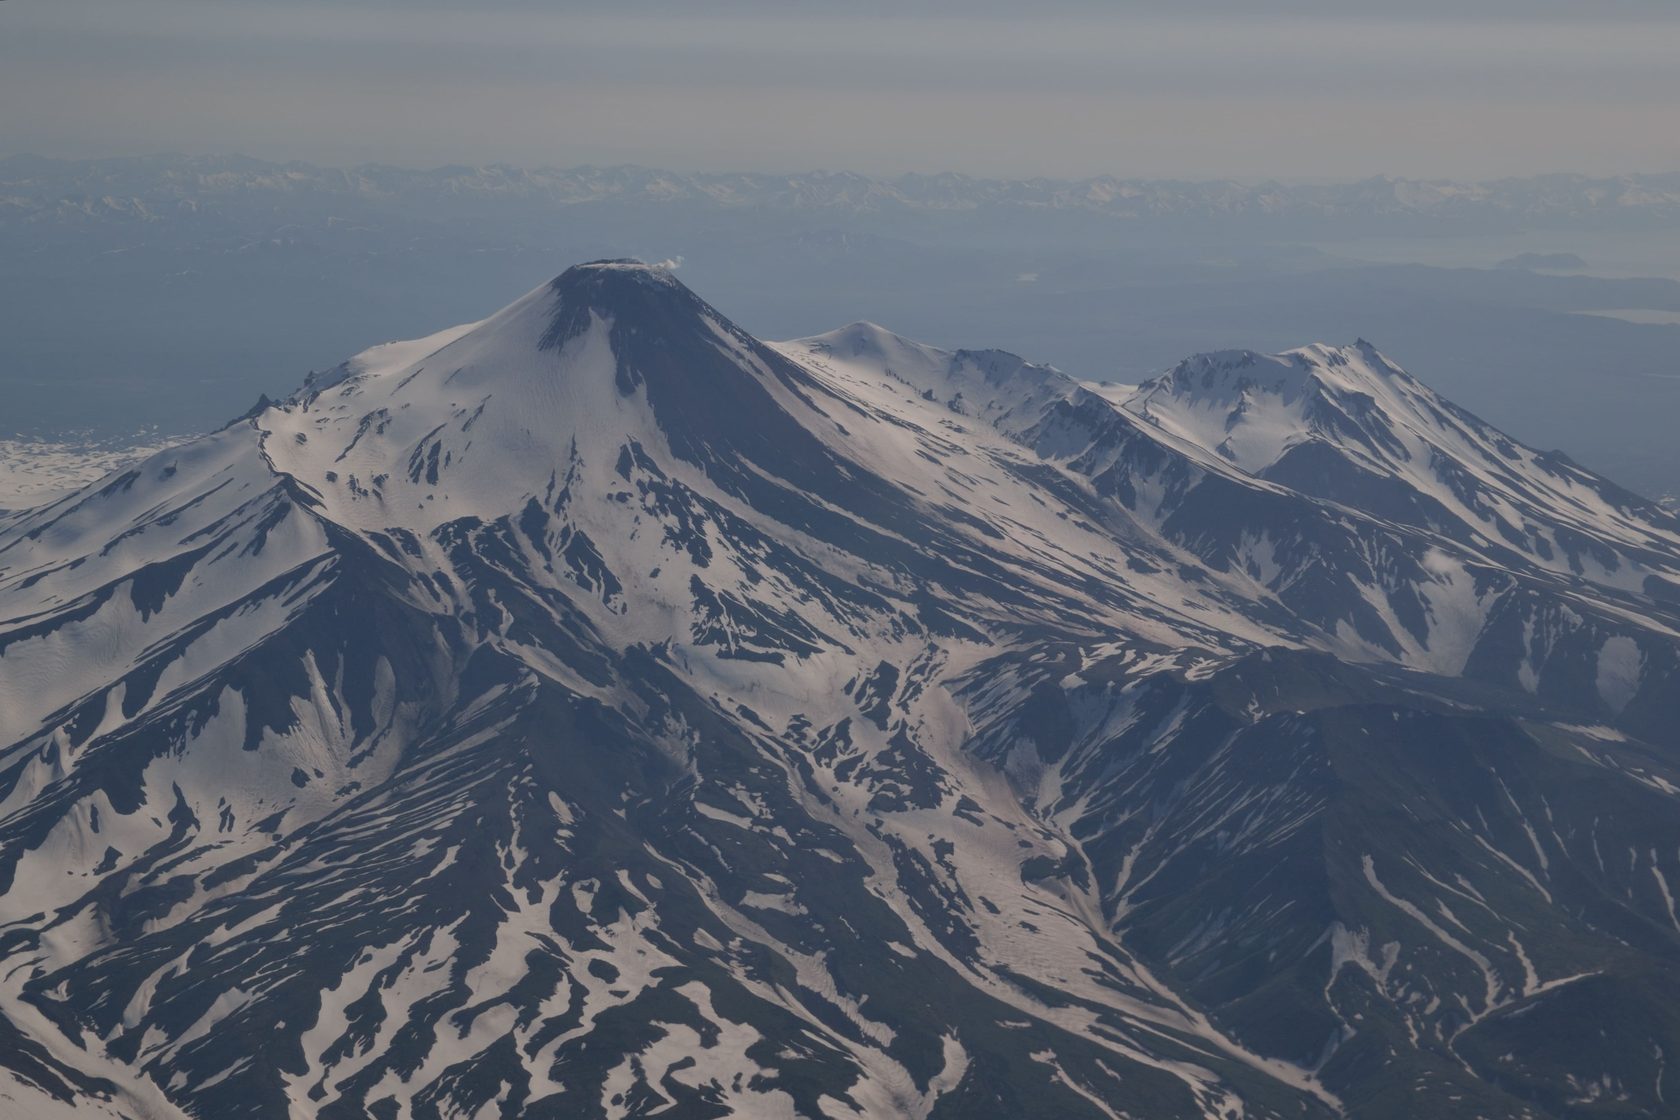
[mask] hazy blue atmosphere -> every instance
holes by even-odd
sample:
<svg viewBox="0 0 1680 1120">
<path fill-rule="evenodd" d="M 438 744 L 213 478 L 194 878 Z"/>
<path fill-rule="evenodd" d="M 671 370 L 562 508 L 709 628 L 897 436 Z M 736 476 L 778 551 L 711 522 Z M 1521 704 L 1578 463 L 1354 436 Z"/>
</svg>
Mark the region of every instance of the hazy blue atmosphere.
<svg viewBox="0 0 1680 1120">
<path fill-rule="evenodd" d="M 579 260 L 626 256 L 680 262 L 680 275 L 760 337 L 791 339 L 866 318 L 939 346 L 1003 348 L 1092 379 L 1137 382 L 1210 348 L 1247 347 L 1268 351 L 1366 337 L 1438 389 L 1533 445 L 1560 449 L 1634 488 L 1660 497 L 1680 488 L 1680 176 L 1596 179 L 1556 177 L 1481 184 L 1376 180 L 1320 188 L 1114 179 L 1027 182 L 939 176 L 688 174 L 630 169 L 530 170 L 507 166 L 410 171 L 372 165 L 346 170 L 226 156 L 71 161 L 0 159 L 0 368 L 10 405 L 0 436 L 86 429 L 120 437 L 144 425 L 172 435 L 211 428 L 370 345 L 480 318 Z"/>
<path fill-rule="evenodd" d="M 1150 3 L 962 3 L 829 5 L 751 0 L 718 5 L 493 1 L 466 9 L 440 3 L 154 0 L 10 1 L 0 16 L 0 151 L 86 156 L 177 150 L 344 162 L 638 163 L 692 169 L 958 171 L 1011 176 L 1070 175 L 1353 177 L 1375 174 L 1472 178 L 1565 170 L 1599 172 L 1680 170 L 1672 107 L 1680 97 L 1680 10 L 1659 0 L 1442 2 Z"/>
<path fill-rule="evenodd" d="M 1680 1113 L 1680 0 L 0 0 L 0 1120 L 1648 1120 Z"/>
<path fill-rule="evenodd" d="M 886 4 L 601 2 L 343 3 L 10 0 L 0 13 L 0 279 L 0 376 L 12 393 L 6 432 L 51 433 L 75 427 L 196 431 L 371 343 L 478 316 L 588 256 L 682 257 L 687 276 L 760 334 L 785 337 L 829 328 L 836 314 L 872 318 L 944 345 L 1000 345 L 1092 378 L 1137 380 L 1209 346 L 1282 347 L 1369 334 L 1463 401 L 1538 444 L 1556 445 L 1648 492 L 1680 489 L 1677 281 L 1680 277 L 1680 8 L 1657 0 L 1376 3 L 1095 2 Z M 66 397 L 65 386 L 100 387 L 92 399 Z M 89 327 L 87 301 L 107 308 Z"/>
</svg>

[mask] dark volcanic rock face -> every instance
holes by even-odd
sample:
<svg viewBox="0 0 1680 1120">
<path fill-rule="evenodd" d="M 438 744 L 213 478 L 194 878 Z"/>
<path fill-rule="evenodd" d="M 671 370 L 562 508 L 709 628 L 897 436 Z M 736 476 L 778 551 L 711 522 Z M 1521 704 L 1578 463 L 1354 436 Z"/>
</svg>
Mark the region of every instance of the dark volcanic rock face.
<svg viewBox="0 0 1680 1120">
<path fill-rule="evenodd" d="M 51 505 L 0 516 L 0 1114 L 137 1117 L 1546 1117 L 1663 1115 L 1680 1046 L 1680 698 L 1680 528 L 1669 514 L 1460 412 L 1367 347 L 1205 356 L 1124 397 L 995 352 L 936 352 L 864 323 L 794 344 L 755 341 L 661 270 L 623 261 L 580 266 L 480 324 L 369 351 L 290 398 Z"/>
</svg>

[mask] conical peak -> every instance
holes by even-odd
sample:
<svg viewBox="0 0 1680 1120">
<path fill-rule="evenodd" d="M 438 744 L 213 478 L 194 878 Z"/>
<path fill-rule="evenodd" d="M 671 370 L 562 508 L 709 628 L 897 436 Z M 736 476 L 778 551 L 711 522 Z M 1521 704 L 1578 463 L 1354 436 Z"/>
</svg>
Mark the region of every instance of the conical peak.
<svg viewBox="0 0 1680 1120">
<path fill-rule="evenodd" d="M 832 357 L 842 359 L 865 359 L 898 366 L 910 363 L 921 365 L 943 365 L 949 361 L 949 353 L 897 334 L 875 323 L 860 320 L 826 333 L 797 341 Z"/>
<path fill-rule="evenodd" d="M 552 281 L 551 286 L 557 291 L 598 288 L 618 283 L 632 283 L 658 288 L 663 287 L 687 290 L 675 279 L 670 264 L 651 264 L 631 258 L 618 258 L 584 262 L 570 267 Z"/>
<path fill-rule="evenodd" d="M 578 309 L 591 308 L 609 316 L 628 307 L 642 305 L 651 300 L 678 300 L 698 305 L 702 302 L 685 286 L 676 279 L 668 266 L 647 264 L 636 260 L 621 259 L 588 262 L 571 267 L 551 281 L 549 288 L 558 296 L 562 306 Z"/>
<path fill-rule="evenodd" d="M 556 347 L 585 330 L 594 317 L 621 323 L 658 325 L 664 330 L 672 329 L 677 318 L 695 320 L 707 315 L 720 319 L 701 299 L 673 276 L 671 267 L 628 259 L 612 259 L 588 262 L 571 267 L 550 282 L 549 290 L 557 297 L 551 326 L 540 342 L 544 349 Z"/>
</svg>

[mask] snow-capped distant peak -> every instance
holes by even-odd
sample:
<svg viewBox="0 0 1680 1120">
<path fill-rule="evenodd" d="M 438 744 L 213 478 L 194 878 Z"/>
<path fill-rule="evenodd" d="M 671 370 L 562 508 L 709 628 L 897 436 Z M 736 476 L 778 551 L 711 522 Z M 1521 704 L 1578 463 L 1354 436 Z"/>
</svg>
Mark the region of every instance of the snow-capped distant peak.
<svg viewBox="0 0 1680 1120">
<path fill-rule="evenodd" d="M 941 349 L 906 338 L 872 322 L 858 321 L 823 334 L 775 345 L 777 349 L 797 361 L 817 363 L 863 381 L 885 379 L 962 415 L 984 418 L 1006 430 L 1012 430 L 1011 416 L 1019 420 L 1022 410 L 1076 392 L 1080 384 L 1050 366 L 1035 364 L 1011 352 L 1000 350 Z"/>
<path fill-rule="evenodd" d="M 825 350 L 838 358 L 866 358 L 889 362 L 895 358 L 909 357 L 921 360 L 948 359 L 949 352 L 909 339 L 873 322 L 860 320 L 822 334 L 799 340 L 813 349 Z"/>
<path fill-rule="evenodd" d="M 1424 418 L 1421 427 L 1436 427 L 1441 410 L 1435 398 L 1363 340 L 1345 348 L 1318 343 L 1272 356 L 1242 349 L 1194 355 L 1154 381 L 1144 383 L 1123 407 L 1177 437 L 1212 452 L 1250 474 L 1265 470 L 1297 444 L 1317 439 L 1352 446 L 1361 457 L 1406 453 L 1389 434 L 1402 417 Z"/>
<path fill-rule="evenodd" d="M 1504 540 L 1559 570 L 1580 570 L 1574 532 L 1642 549 L 1649 544 L 1654 506 L 1570 465 L 1563 457 L 1525 447 L 1434 392 L 1363 340 L 1346 347 L 1315 344 L 1274 355 L 1234 350 L 1195 356 L 1140 389 L 1120 406 L 1177 445 L 1202 455 L 1207 462 L 1387 516 L 1414 518 L 1427 527 L 1466 539 Z M 1535 528 L 1549 519 L 1563 519 L 1570 527 L 1562 536 Z M 1636 587 L 1640 578 L 1623 574 Z"/>
<path fill-rule="evenodd" d="M 780 346 L 755 341 L 658 266 L 611 260 L 572 268 L 481 323 L 369 351 L 290 398 L 39 508 L 0 516 L 0 1102 L 61 1083 L 130 1116 L 442 1115 L 1055 1116 L 1333 1120 L 1348 1115 L 1514 1116 L 1534 1111 L 1501 1086 L 1615 1086 L 1628 1115 L 1663 1115 L 1661 1069 L 1625 1057 L 1680 1052 L 1664 990 L 1644 991 L 1674 963 L 1680 773 L 1662 759 L 1680 710 L 1680 538 L 1671 519 L 1455 410 L 1365 346 L 1195 358 L 1125 402 L 1002 350 L 936 350 L 866 323 Z M 1525 1024 L 1609 1038 L 1566 1069 Z M 1442 1062 L 1438 1039 L 1462 1039 L 1464 1062 Z M 1606 974 L 1576 973 L 1595 950 Z"/>
<path fill-rule="evenodd" d="M 838 365 L 881 371 L 916 386 L 920 390 L 945 382 L 953 360 L 951 352 L 914 341 L 869 321 L 857 321 L 829 332 L 790 342 L 787 346 Z"/>
<path fill-rule="evenodd" d="M 1317 392 L 1380 392 L 1384 385 L 1406 374 L 1362 339 L 1351 346 L 1341 347 L 1317 343 L 1276 354 L 1264 354 L 1249 350 L 1229 350 L 1204 353 L 1187 358 L 1165 374 L 1139 387 L 1138 402 L 1160 402 L 1171 396 L 1210 407 L 1224 401 L 1272 396 L 1289 401 Z"/>
</svg>

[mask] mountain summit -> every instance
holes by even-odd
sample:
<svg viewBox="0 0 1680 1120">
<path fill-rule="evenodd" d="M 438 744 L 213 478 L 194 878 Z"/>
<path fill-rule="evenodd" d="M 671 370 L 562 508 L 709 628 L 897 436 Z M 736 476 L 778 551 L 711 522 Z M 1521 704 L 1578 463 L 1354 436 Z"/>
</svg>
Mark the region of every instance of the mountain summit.
<svg viewBox="0 0 1680 1120">
<path fill-rule="evenodd" d="M 1126 394 L 993 350 L 939 351 L 865 323 L 790 343 L 756 341 L 658 267 L 609 260 L 577 266 L 482 322 L 365 352 L 283 400 L 45 506 L 0 517 L 0 1101 L 37 1116 L 1325 1117 L 1633 1117 L 1663 1112 L 1668 1057 L 1680 1053 L 1680 522 L 1556 455 L 1532 451 L 1440 398 L 1367 345 L 1201 356 Z"/>
</svg>

